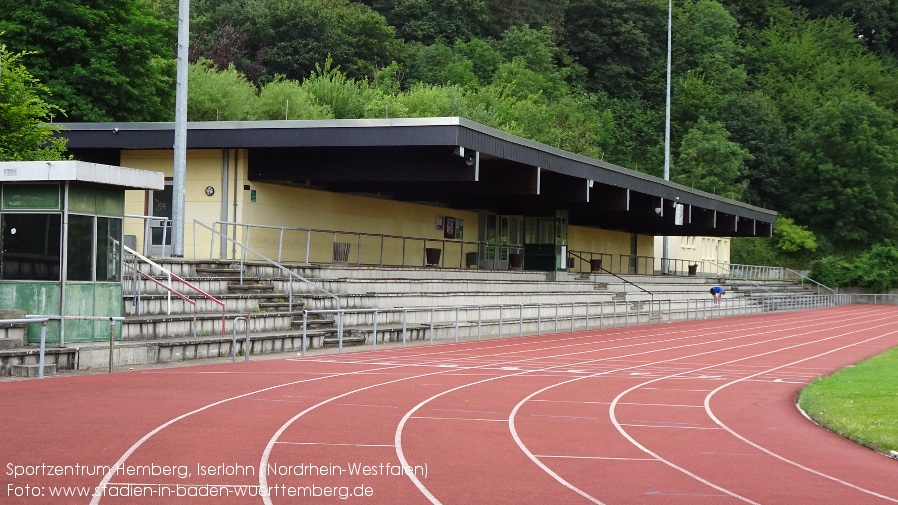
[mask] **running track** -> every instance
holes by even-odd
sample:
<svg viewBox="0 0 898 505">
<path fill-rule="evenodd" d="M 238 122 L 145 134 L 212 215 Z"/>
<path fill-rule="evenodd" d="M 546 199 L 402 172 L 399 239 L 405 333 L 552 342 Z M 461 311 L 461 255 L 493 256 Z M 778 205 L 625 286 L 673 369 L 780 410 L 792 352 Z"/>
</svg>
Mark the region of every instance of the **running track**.
<svg viewBox="0 0 898 505">
<path fill-rule="evenodd" d="M 0 462 L 2 469 L 0 503 L 169 503 L 568 504 L 843 504 L 898 503 L 898 462 L 845 440 L 811 423 L 794 407 L 794 396 L 808 381 L 898 345 L 898 309 L 865 305 L 506 339 L 238 363 L 0 383 Z M 53 487 L 82 486 L 89 490 L 106 485 L 106 496 L 52 499 Z M 102 467 L 129 469 L 144 475 L 108 471 Z M 116 496 L 131 493 L 157 493 L 150 497 Z M 291 493 L 319 495 L 302 498 L 284 496 Z M 9 475 L 17 470 L 39 475 Z M 201 470 L 230 475 L 200 475 Z M 369 475 L 357 475 L 366 464 Z"/>
</svg>

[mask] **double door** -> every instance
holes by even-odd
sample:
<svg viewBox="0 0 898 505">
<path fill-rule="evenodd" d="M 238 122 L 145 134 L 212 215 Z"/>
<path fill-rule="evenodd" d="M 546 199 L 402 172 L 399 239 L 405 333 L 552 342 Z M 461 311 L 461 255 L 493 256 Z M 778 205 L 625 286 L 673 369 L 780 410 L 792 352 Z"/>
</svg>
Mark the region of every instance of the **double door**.
<svg viewBox="0 0 898 505">
<path fill-rule="evenodd" d="M 523 267 L 524 216 L 504 215 L 485 213 L 480 215 L 479 238 L 480 242 L 478 258 L 478 267 L 490 269 L 519 269 Z"/>
</svg>

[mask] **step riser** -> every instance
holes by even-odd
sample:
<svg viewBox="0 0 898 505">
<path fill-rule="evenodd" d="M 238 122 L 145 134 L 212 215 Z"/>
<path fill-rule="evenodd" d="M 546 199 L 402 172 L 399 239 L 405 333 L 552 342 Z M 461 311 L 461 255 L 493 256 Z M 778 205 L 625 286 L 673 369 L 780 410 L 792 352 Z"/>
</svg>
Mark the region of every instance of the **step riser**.
<svg viewBox="0 0 898 505">
<path fill-rule="evenodd" d="M 125 320 L 122 325 L 122 340 L 129 341 L 179 337 L 194 337 L 193 322 L 192 318 L 178 319 L 140 320 Z M 288 313 L 273 314 L 260 312 L 250 315 L 250 333 L 281 331 L 289 330 L 293 324 L 294 314 Z M 203 316 L 196 319 L 195 330 L 196 336 L 207 336 L 222 335 L 222 321 L 220 317 Z M 245 321 L 235 321 L 233 316 L 225 317 L 225 336 L 231 336 L 236 329 L 238 335 L 245 335 Z"/>
</svg>

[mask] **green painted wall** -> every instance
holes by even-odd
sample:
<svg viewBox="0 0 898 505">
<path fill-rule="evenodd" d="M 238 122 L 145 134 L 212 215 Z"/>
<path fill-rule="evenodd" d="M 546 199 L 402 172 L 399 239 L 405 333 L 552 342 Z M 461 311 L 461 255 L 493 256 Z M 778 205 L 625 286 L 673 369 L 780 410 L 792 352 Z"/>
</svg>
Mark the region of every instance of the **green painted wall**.
<svg viewBox="0 0 898 505">
<path fill-rule="evenodd" d="M 60 284 L 51 282 L 29 281 L 2 281 L 0 285 L 0 307 L 21 310 L 25 311 L 27 315 L 59 315 L 60 299 Z M 58 343 L 60 339 L 60 330 L 59 321 L 50 321 L 47 325 L 47 343 Z M 30 324 L 28 328 L 28 342 L 40 343 L 40 325 Z"/>
<path fill-rule="evenodd" d="M 75 213 L 117 217 L 122 217 L 124 213 L 124 190 L 120 188 L 112 188 L 101 186 L 93 186 L 71 183 L 69 190 L 69 211 Z"/>
<path fill-rule="evenodd" d="M 121 283 L 81 283 L 69 282 L 66 286 L 66 315 L 75 316 L 119 317 L 123 316 L 123 289 Z M 91 321 L 67 320 L 65 328 L 65 343 L 100 341 L 109 341 L 109 321 Z M 116 323 L 115 336 L 116 340 L 121 340 L 121 323 Z"/>
</svg>

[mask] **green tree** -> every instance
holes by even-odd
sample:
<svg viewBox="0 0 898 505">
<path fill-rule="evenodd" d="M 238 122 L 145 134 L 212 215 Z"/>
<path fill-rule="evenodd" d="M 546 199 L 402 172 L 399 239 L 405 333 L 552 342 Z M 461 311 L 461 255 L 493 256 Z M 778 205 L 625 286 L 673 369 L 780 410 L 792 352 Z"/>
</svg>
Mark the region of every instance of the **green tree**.
<svg viewBox="0 0 898 505">
<path fill-rule="evenodd" d="M 846 250 L 862 250 L 882 240 L 898 238 L 898 203 L 895 198 L 898 187 L 898 131 L 895 127 L 894 114 L 877 106 L 870 98 L 861 94 L 854 94 L 827 103 L 812 115 L 807 125 L 795 134 L 798 152 L 790 188 L 793 196 L 790 214 L 819 234 L 828 237 L 836 246 Z"/>
<path fill-rule="evenodd" d="M 154 121 L 171 119 L 174 109 L 174 40 L 177 30 L 171 20 L 157 18 L 151 5 L 141 0 L 99 0 L 88 2 L 73 0 L 0 0 L 0 32 L 6 32 L 3 39 L 13 51 L 30 50 L 25 62 L 36 78 L 54 90 L 57 103 L 73 121 Z"/>
<path fill-rule="evenodd" d="M 50 93 L 49 89 L 34 78 L 21 62 L 26 53 L 10 53 L 5 45 L 0 44 L 0 161 L 39 161 L 63 159 L 66 142 L 65 138 L 53 137 L 58 128 L 47 122 L 54 112 L 61 112 L 59 108 L 45 101 Z"/>
<path fill-rule="evenodd" d="M 632 97 L 649 93 L 663 97 L 664 91 L 663 77 L 666 48 L 667 7 L 665 3 L 654 0 L 570 0 L 565 16 L 564 31 L 561 35 L 562 45 L 588 72 L 591 91 L 603 91 L 614 97 Z"/>
<path fill-rule="evenodd" d="M 398 56 L 401 44 L 396 38 L 395 32 L 383 17 L 365 5 L 347 0 L 227 0 L 223 2 L 200 0 L 194 29 L 198 35 L 194 38 L 202 46 L 195 56 L 212 60 L 220 70 L 232 64 L 256 83 L 264 83 L 275 79 L 278 74 L 290 79 L 301 80 L 311 75 L 316 66 L 329 56 L 351 78 L 372 78 L 377 69 L 387 65 Z"/>
<path fill-rule="evenodd" d="M 265 85 L 260 91 L 255 107 L 250 113 L 251 119 L 264 120 L 287 119 L 293 120 L 308 119 L 331 119 L 334 115 L 330 108 L 317 102 L 297 81 L 288 80 L 280 76 L 273 81 Z"/>
<path fill-rule="evenodd" d="M 349 78 L 335 66 L 332 60 L 328 58 L 323 65 L 317 65 L 313 74 L 302 82 L 301 88 L 314 98 L 316 102 L 329 108 L 336 119 L 365 118 L 368 102 L 375 94 L 366 81 L 357 81 Z"/>
<path fill-rule="evenodd" d="M 750 156 L 747 151 L 738 144 L 729 140 L 730 134 L 721 123 L 710 123 L 701 118 L 698 123 L 685 135 L 679 149 L 679 157 L 672 173 L 671 179 L 681 184 L 732 199 L 740 199 L 747 184 L 739 179 L 746 160 Z"/>
<path fill-rule="evenodd" d="M 188 119 L 192 121 L 237 121 L 250 119 L 254 114 L 258 114 L 257 99 L 257 89 L 246 78 L 232 67 L 223 71 L 219 71 L 205 61 L 189 65 L 188 74 L 188 100 L 187 111 Z"/>
<path fill-rule="evenodd" d="M 466 40 L 491 34 L 491 20 L 485 0 L 397 0 L 394 7 L 387 15 L 387 19 L 391 25 L 397 27 L 397 35 L 408 41 L 416 41 L 428 45 L 438 42 L 450 44 L 459 39 Z"/>
</svg>

